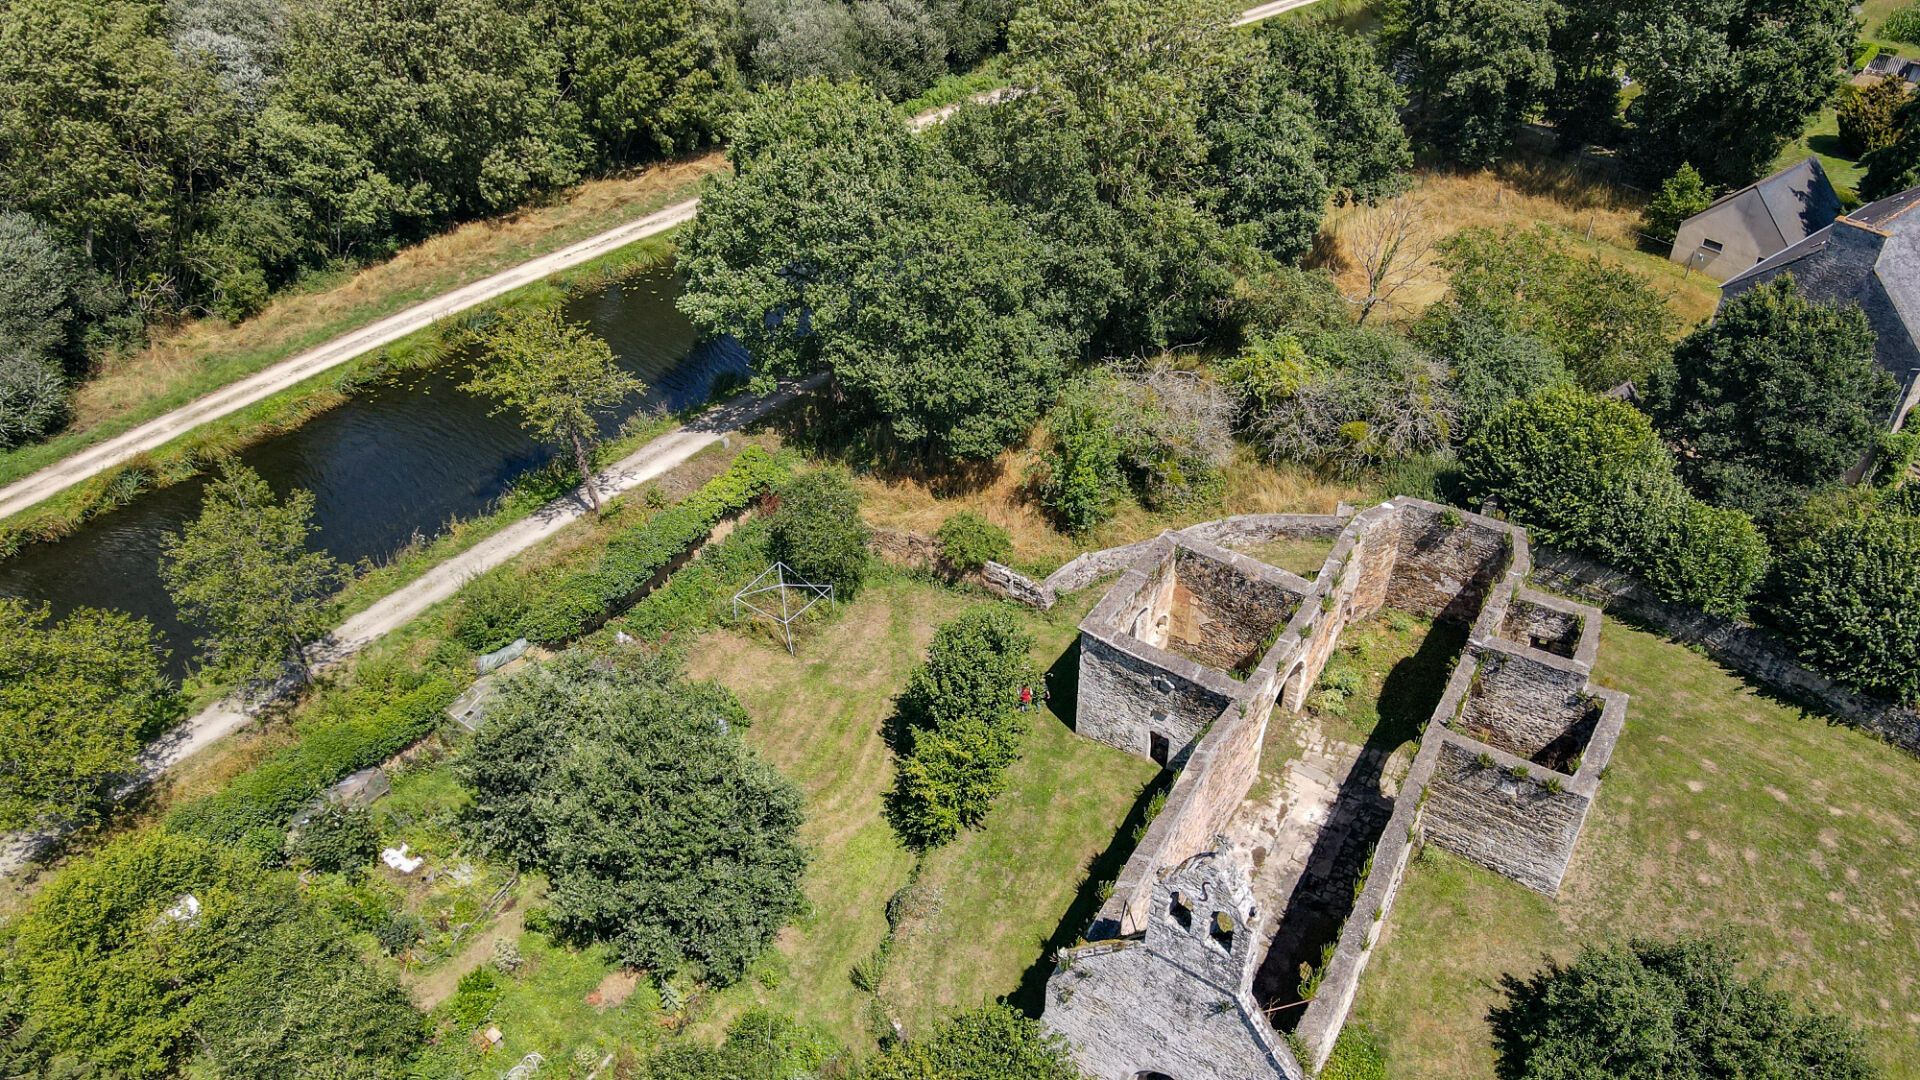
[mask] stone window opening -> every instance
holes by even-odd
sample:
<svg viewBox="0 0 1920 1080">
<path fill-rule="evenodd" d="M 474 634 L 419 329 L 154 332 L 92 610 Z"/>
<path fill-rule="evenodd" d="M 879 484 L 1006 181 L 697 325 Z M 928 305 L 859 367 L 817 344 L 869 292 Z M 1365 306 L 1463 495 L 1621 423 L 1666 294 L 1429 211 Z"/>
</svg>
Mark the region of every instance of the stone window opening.
<svg viewBox="0 0 1920 1080">
<path fill-rule="evenodd" d="M 1132 1080 L 1173 1080 L 1173 1078 L 1167 1074 L 1155 1071 L 1141 1071 L 1134 1074 Z"/>
<path fill-rule="evenodd" d="M 1192 927 L 1192 910 L 1183 894 L 1176 892 L 1172 894 L 1169 906 L 1169 914 L 1182 929 L 1190 931 Z"/>
<path fill-rule="evenodd" d="M 1223 911 L 1214 913 L 1209 930 L 1209 935 L 1213 942 L 1228 954 L 1232 954 L 1234 938 L 1234 923 L 1231 915 Z"/>
<path fill-rule="evenodd" d="M 1168 765 L 1170 758 L 1170 741 L 1167 736 L 1157 731 L 1149 732 L 1150 742 L 1150 757 L 1155 763 L 1163 768 Z"/>
</svg>

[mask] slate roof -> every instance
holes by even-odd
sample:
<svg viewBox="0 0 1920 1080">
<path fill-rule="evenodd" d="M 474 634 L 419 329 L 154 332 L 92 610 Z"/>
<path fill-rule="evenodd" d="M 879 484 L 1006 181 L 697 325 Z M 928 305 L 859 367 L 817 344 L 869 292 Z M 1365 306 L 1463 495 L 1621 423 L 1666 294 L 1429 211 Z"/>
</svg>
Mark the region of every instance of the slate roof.
<svg viewBox="0 0 1920 1080">
<path fill-rule="evenodd" d="M 1800 162 L 1783 169 L 1748 186 L 1721 196 L 1695 217 L 1738 215 L 1750 234 L 1757 237 L 1777 235 L 1781 247 L 1791 247 L 1828 226 L 1841 212 L 1841 202 L 1817 158 L 1810 156 Z"/>
</svg>

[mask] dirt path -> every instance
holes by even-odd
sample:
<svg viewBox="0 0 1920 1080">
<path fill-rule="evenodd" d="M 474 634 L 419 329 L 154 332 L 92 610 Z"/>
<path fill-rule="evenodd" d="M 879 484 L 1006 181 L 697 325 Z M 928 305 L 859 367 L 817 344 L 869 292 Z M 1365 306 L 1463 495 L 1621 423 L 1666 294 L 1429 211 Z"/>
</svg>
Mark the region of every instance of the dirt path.
<svg viewBox="0 0 1920 1080">
<path fill-rule="evenodd" d="M 537 512 L 451 558 L 344 622 L 316 650 L 315 672 L 335 667 L 452 595 L 474 577 L 495 568 L 592 511 L 583 488 L 551 502 Z M 661 476 L 737 430 L 769 414 L 823 381 L 820 377 L 785 384 L 765 398 L 742 395 L 653 440 L 596 476 L 603 500 L 609 500 Z M 251 724 L 256 710 L 225 698 L 178 726 L 141 755 L 138 775 L 117 794 L 121 798 L 148 784 L 175 765 Z M 24 832 L 0 836 L 0 878 L 17 873 L 60 834 L 53 832 Z"/>
</svg>

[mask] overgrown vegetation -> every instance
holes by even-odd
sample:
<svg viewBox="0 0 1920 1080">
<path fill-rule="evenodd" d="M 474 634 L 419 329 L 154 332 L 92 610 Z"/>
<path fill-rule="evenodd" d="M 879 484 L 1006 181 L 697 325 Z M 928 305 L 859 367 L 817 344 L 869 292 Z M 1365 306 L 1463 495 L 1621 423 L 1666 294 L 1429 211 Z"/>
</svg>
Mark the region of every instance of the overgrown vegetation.
<svg viewBox="0 0 1920 1080">
<path fill-rule="evenodd" d="M 483 727 L 459 762 L 459 773 L 475 797 L 466 828 L 489 849 L 523 868 L 541 870 L 550 880 L 553 925 L 568 939 L 611 942 L 621 961 L 665 979 L 682 972 L 721 985 L 737 980 L 801 906 L 799 887 L 807 856 L 795 841 L 801 807 L 797 790 L 739 740 L 749 717 L 730 693 L 715 684 L 688 681 L 672 657 L 622 653 L 594 656 L 577 650 L 505 681 Z"/>
</svg>

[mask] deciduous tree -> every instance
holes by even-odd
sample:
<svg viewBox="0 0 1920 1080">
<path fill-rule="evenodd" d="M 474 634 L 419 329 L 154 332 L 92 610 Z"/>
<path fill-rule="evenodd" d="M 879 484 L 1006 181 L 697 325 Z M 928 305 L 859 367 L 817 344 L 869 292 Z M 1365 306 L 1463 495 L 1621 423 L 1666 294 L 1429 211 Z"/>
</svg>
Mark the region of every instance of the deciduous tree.
<svg viewBox="0 0 1920 1080">
<path fill-rule="evenodd" d="M 1407 98 L 1366 39 L 1327 22 L 1287 18 L 1262 23 L 1257 34 L 1264 41 L 1274 80 L 1303 96 L 1319 137 L 1314 146 L 1315 157 L 1333 190 L 1359 202 L 1375 203 L 1405 189 L 1412 163 L 1411 145 L 1399 114 Z"/>
<path fill-rule="evenodd" d="M 1558 7 L 1546 0 L 1403 0 L 1392 8 L 1386 36 L 1391 51 L 1408 63 L 1411 75 L 1408 85 L 1417 137 L 1437 154 L 1463 165 L 1485 165 L 1500 158 L 1511 144 L 1517 127 L 1539 108 L 1555 84 L 1555 68 L 1548 40 Z"/>
<path fill-rule="evenodd" d="M 116 781 L 132 773 L 141 742 L 156 735 L 176 710 L 176 692 L 163 673 L 164 653 L 151 626 L 128 615 L 82 608 L 55 622 L 46 607 L 0 597 L 0 828 L 19 828 L 47 819 L 72 822 L 92 821 L 102 810 Z"/>
<path fill-rule="evenodd" d="M 669 658 L 598 658 L 576 651 L 506 681 L 486 723 L 457 767 L 475 797 L 468 827 L 475 836 L 515 863 L 547 874 L 556 927 L 569 938 L 609 942 L 621 961 L 667 978 L 680 971 L 720 984 L 735 981 L 802 906 L 801 881 L 807 859 L 795 836 L 801 817 L 800 793 L 739 738 L 748 716 L 719 684 L 688 682 Z"/>
<path fill-rule="evenodd" d="M 568 322 L 557 307 L 512 308 L 501 313 L 495 326 L 483 337 L 472 377 L 462 389 L 499 400 L 499 410 L 516 412 L 524 429 L 571 456 L 595 513 L 601 509 L 601 498 L 594 476 L 594 452 L 600 440 L 600 420 L 628 398 L 645 389 L 645 384 L 619 366 L 609 345 L 582 324 Z"/>
<path fill-rule="evenodd" d="M 199 516 L 163 545 L 161 575 L 182 616 L 202 627 L 203 657 L 237 679 L 271 678 L 289 670 L 304 680 L 309 670 L 309 648 L 329 631 L 329 599 L 346 577 L 347 569 L 324 552 L 310 549 L 314 495 L 301 489 L 280 500 L 256 472 L 229 459 L 207 488 Z"/>
<path fill-rule="evenodd" d="M 1647 399 L 1658 429 L 1676 451 L 1682 476 L 1704 500 L 1745 510 L 1759 519 L 1775 519 L 1792 511 L 1816 489 L 1837 485 L 1877 443 L 1895 399 L 1895 381 L 1875 363 L 1875 335 L 1857 305 L 1834 306 L 1806 298 L 1788 274 L 1729 299 L 1712 323 L 1700 327 L 1677 346 L 1672 361 L 1649 382 Z"/>
</svg>

